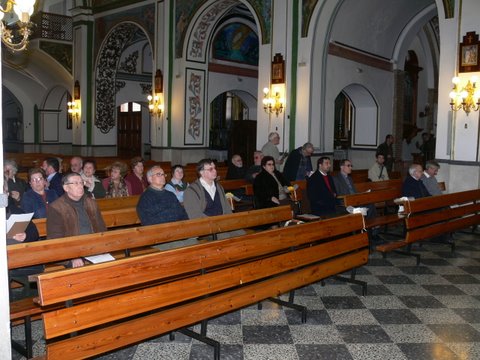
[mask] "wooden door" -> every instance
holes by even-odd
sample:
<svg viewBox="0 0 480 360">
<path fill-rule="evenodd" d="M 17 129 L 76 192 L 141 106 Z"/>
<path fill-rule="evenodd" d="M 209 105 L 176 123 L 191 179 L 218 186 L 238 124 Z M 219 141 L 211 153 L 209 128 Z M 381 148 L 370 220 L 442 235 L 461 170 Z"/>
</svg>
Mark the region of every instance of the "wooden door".
<svg viewBox="0 0 480 360">
<path fill-rule="evenodd" d="M 120 111 L 120 107 L 118 107 L 117 114 L 117 157 L 130 158 L 136 156 L 142 156 L 142 112 L 138 111 L 134 112 L 132 109 L 132 103 L 128 103 L 128 112 L 124 112 Z"/>
</svg>

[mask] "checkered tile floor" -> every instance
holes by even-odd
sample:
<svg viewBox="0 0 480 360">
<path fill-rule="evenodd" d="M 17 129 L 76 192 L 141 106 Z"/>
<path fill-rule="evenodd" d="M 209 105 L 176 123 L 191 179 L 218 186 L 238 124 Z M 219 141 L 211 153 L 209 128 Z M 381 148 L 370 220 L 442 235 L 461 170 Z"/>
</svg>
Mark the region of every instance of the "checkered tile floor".
<svg viewBox="0 0 480 360">
<path fill-rule="evenodd" d="M 208 336 L 221 342 L 221 359 L 277 359 L 281 360 L 298 359 L 458 359 L 480 359 L 480 234 L 456 233 L 456 252 L 452 254 L 449 246 L 438 244 L 426 244 L 414 250 L 422 255 L 421 265 L 415 266 L 415 258 L 392 254 L 385 260 L 378 254 L 371 255 L 369 265 L 357 270 L 357 278 L 368 282 L 368 296 L 361 296 L 361 287 L 327 279 L 325 286 L 318 283 L 298 290 L 295 295 L 296 303 L 308 306 L 308 322 L 302 325 L 299 313 L 266 301 L 260 311 L 254 306 L 221 317 L 208 322 Z M 177 333 L 173 342 L 165 336 L 103 356 L 99 359 L 213 359 L 213 348 Z M 35 354 L 43 354 L 44 348 L 40 323 L 34 325 Z M 13 337 L 21 337 L 21 328 L 13 328 Z M 22 359 L 14 350 L 13 359 Z"/>
</svg>

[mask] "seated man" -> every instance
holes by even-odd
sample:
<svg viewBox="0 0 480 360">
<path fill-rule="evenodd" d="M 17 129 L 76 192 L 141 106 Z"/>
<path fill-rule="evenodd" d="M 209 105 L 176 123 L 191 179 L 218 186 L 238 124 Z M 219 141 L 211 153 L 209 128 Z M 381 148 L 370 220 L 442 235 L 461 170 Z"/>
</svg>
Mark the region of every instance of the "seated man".
<svg viewBox="0 0 480 360">
<path fill-rule="evenodd" d="M 236 154 L 232 156 L 231 161 L 228 165 L 228 169 L 227 171 L 226 178 L 227 180 L 236 179 L 242 179 L 245 177 L 246 171 L 247 170 L 243 163 L 243 161 L 240 155 Z"/>
<path fill-rule="evenodd" d="M 62 184 L 62 175 L 59 171 L 60 167 L 58 159 L 53 157 L 49 157 L 44 160 L 42 164 L 42 168 L 45 172 L 47 179 L 48 189 L 54 191 L 59 197 L 63 195 L 64 191 Z"/>
<path fill-rule="evenodd" d="M 195 181 L 185 190 L 184 197 L 184 206 L 190 220 L 191 219 L 232 213 L 231 208 L 226 198 L 224 190 L 220 184 L 216 183 L 217 173 L 215 162 L 211 159 L 202 159 L 197 165 L 197 171 L 199 178 Z M 244 230 L 238 230 L 225 233 L 217 234 L 217 238 L 221 239 L 245 234 Z"/>
<path fill-rule="evenodd" d="M 406 177 L 402 187 L 402 196 L 417 198 L 427 197 L 431 195 L 430 194 L 421 180 L 421 175 L 422 177 L 423 171 L 422 166 L 417 164 L 412 164 L 409 168 L 409 173 Z"/>
<path fill-rule="evenodd" d="M 179 202 L 175 194 L 169 191 L 164 188 L 166 182 L 165 173 L 160 166 L 153 166 L 147 173 L 147 179 L 150 185 L 141 195 L 136 208 L 137 209 L 137 213 L 141 221 L 142 225 L 148 225 L 157 224 L 182 220 L 187 220 L 188 218 L 185 210 Z"/>
<path fill-rule="evenodd" d="M 368 176 L 369 180 L 373 182 L 380 181 L 389 180 L 388 172 L 387 169 L 384 164 L 385 160 L 384 155 L 380 153 L 376 153 L 376 161 L 369 170 L 368 172 Z"/>
<path fill-rule="evenodd" d="M 326 157 L 320 157 L 317 163 L 317 169 L 307 180 L 307 194 L 310 204 L 312 214 L 323 217 L 329 217 L 337 215 L 336 203 L 336 194 L 337 194 L 333 178 L 328 173 L 330 170 L 331 165 L 330 158 Z"/>
<path fill-rule="evenodd" d="M 435 160 L 429 160 L 425 166 L 425 170 L 422 175 L 421 179 L 426 188 L 430 195 L 441 195 L 442 193 L 437 181 L 436 176 L 440 167 L 440 165 Z"/>
<path fill-rule="evenodd" d="M 79 156 L 73 156 L 70 160 L 70 172 L 75 172 L 81 175 L 82 175 L 83 167 L 83 159 Z"/>
<path fill-rule="evenodd" d="M 65 193 L 51 204 L 49 204 L 47 211 L 47 238 L 51 239 L 77 235 L 88 234 L 106 231 L 106 227 L 102 216 L 95 200 L 85 193 L 84 188 L 84 181 L 78 173 L 70 173 L 63 177 L 63 189 Z M 81 258 L 71 260 L 71 267 L 79 267 L 85 265 Z"/>
<path fill-rule="evenodd" d="M 264 156 L 262 152 L 260 151 L 255 151 L 254 154 L 254 164 L 248 168 L 248 169 L 246 173 L 245 178 L 248 182 L 253 183 L 256 177 L 262 170 L 261 162 Z"/>
<path fill-rule="evenodd" d="M 340 163 L 340 171 L 337 175 L 333 177 L 334 184 L 337 191 L 337 196 L 353 194 L 357 193 L 355 186 L 351 177 L 352 167 L 351 161 L 347 159 L 343 159 Z M 369 204 L 365 206 L 369 209 L 368 210 L 366 218 L 372 218 L 376 216 L 376 209 L 374 204 Z"/>
</svg>

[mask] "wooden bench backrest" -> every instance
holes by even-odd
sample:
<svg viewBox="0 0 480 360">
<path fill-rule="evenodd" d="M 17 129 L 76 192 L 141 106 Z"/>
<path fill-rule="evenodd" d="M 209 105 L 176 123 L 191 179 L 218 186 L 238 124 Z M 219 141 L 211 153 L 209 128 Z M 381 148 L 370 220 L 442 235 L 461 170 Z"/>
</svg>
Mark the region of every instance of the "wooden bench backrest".
<svg viewBox="0 0 480 360">
<path fill-rule="evenodd" d="M 73 359 L 89 357 L 144 339 L 190 325 L 257 302 L 364 264 L 368 261 L 368 239 L 366 233 L 357 233 L 364 226 L 361 216 L 357 214 L 324 221 L 321 227 L 313 223 L 266 231 L 249 235 L 107 263 L 39 275 L 37 279 L 40 304 L 45 305 L 94 296 L 95 300 L 43 314 L 46 340 L 100 325 L 110 325 L 72 338 L 49 343 L 47 350 L 48 358 L 66 358 Z M 137 316 L 123 323 L 118 321 Z M 104 293 L 107 297 L 99 298 Z"/>
<path fill-rule="evenodd" d="M 373 191 L 365 193 L 361 193 L 349 195 L 345 195 L 343 198 L 344 205 L 347 207 L 350 206 L 356 207 L 376 203 L 383 202 L 395 199 L 401 197 L 401 189 L 397 188 L 392 188 L 392 189 Z"/>
<path fill-rule="evenodd" d="M 220 180 L 219 183 L 223 188 L 226 192 L 233 190 L 241 189 L 246 187 L 249 183 L 244 179 L 234 179 L 230 180 Z"/>
<path fill-rule="evenodd" d="M 132 196 L 124 197 L 108 198 L 96 199 L 100 211 L 111 210 L 126 208 L 136 207 L 139 199 L 140 195 L 136 195 Z"/>
<path fill-rule="evenodd" d="M 395 188 L 396 189 L 401 189 L 403 181 L 400 179 L 390 179 L 390 180 L 374 182 L 369 182 L 371 181 L 365 182 L 355 183 L 355 187 L 358 193 L 359 192 L 365 192 L 369 190 L 371 191 L 375 191 L 391 189 Z"/>
<path fill-rule="evenodd" d="M 440 235 L 445 234 L 471 226 L 476 225 L 480 223 L 480 189 L 466 191 L 423 198 L 410 201 L 404 203 L 406 218 L 405 223 L 408 231 L 406 241 L 410 243 Z"/>
<path fill-rule="evenodd" d="M 293 217 L 289 206 L 283 206 L 273 209 L 255 210 L 244 212 L 156 225 L 136 227 L 125 229 L 107 231 L 107 232 L 69 237 L 35 242 L 11 245 L 7 247 L 8 265 L 9 269 L 54 262 L 85 256 L 141 247 L 170 242 L 187 238 L 213 234 L 289 220 Z"/>
<path fill-rule="evenodd" d="M 106 226 L 109 229 L 125 226 L 138 225 L 140 224 L 140 220 L 138 217 L 135 207 L 131 207 L 127 208 L 122 208 L 114 210 L 106 210 L 101 212 L 103 218 Z M 47 237 L 46 222 L 46 218 L 41 218 L 39 219 L 33 219 L 33 222 L 36 226 L 40 237 Z"/>
</svg>

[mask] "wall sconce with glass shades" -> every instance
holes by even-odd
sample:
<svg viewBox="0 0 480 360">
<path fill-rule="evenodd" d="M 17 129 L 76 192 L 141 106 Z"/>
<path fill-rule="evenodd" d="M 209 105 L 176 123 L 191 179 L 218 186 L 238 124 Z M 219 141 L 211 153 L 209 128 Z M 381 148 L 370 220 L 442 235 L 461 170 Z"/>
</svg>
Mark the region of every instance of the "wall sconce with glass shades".
<svg viewBox="0 0 480 360">
<path fill-rule="evenodd" d="M 274 114 L 278 117 L 279 114 L 283 112 L 285 105 L 285 100 L 281 94 L 281 90 L 280 86 L 273 86 L 271 91 L 267 88 L 263 88 L 264 95 L 263 104 L 265 112 L 272 114 Z"/>
<path fill-rule="evenodd" d="M 453 90 L 449 93 L 450 101 L 450 106 L 453 111 L 463 110 L 468 116 L 471 111 L 478 111 L 480 108 L 480 93 L 476 86 L 478 78 L 474 75 L 463 87 L 460 83 L 461 81 L 459 77 L 455 77 L 451 80 L 454 85 Z"/>
<path fill-rule="evenodd" d="M 149 102 L 148 108 L 152 116 L 161 116 L 164 110 L 163 97 L 163 75 L 159 68 L 156 72 L 154 82 L 154 92 L 150 95 L 146 96 Z"/>
<path fill-rule="evenodd" d="M 35 0 L 7 0 L 4 7 L 0 6 L 0 18 L 1 40 L 6 47 L 13 51 L 21 51 L 25 49 L 28 44 L 28 39 L 31 32 L 30 28 L 32 25 L 30 18 L 34 10 Z M 8 19 L 5 18 L 6 15 Z"/>
<path fill-rule="evenodd" d="M 74 84 L 73 95 L 72 101 L 67 102 L 68 109 L 68 113 L 71 117 L 73 120 L 78 121 L 80 118 L 80 87 L 78 79 Z"/>
<path fill-rule="evenodd" d="M 270 114 L 274 114 L 278 117 L 279 114 L 282 113 L 285 108 L 286 103 L 285 98 L 285 62 L 282 55 L 280 53 L 276 53 L 272 62 L 271 69 L 271 81 L 270 88 L 265 87 L 263 91 L 264 93 L 263 106 L 266 113 Z"/>
</svg>

